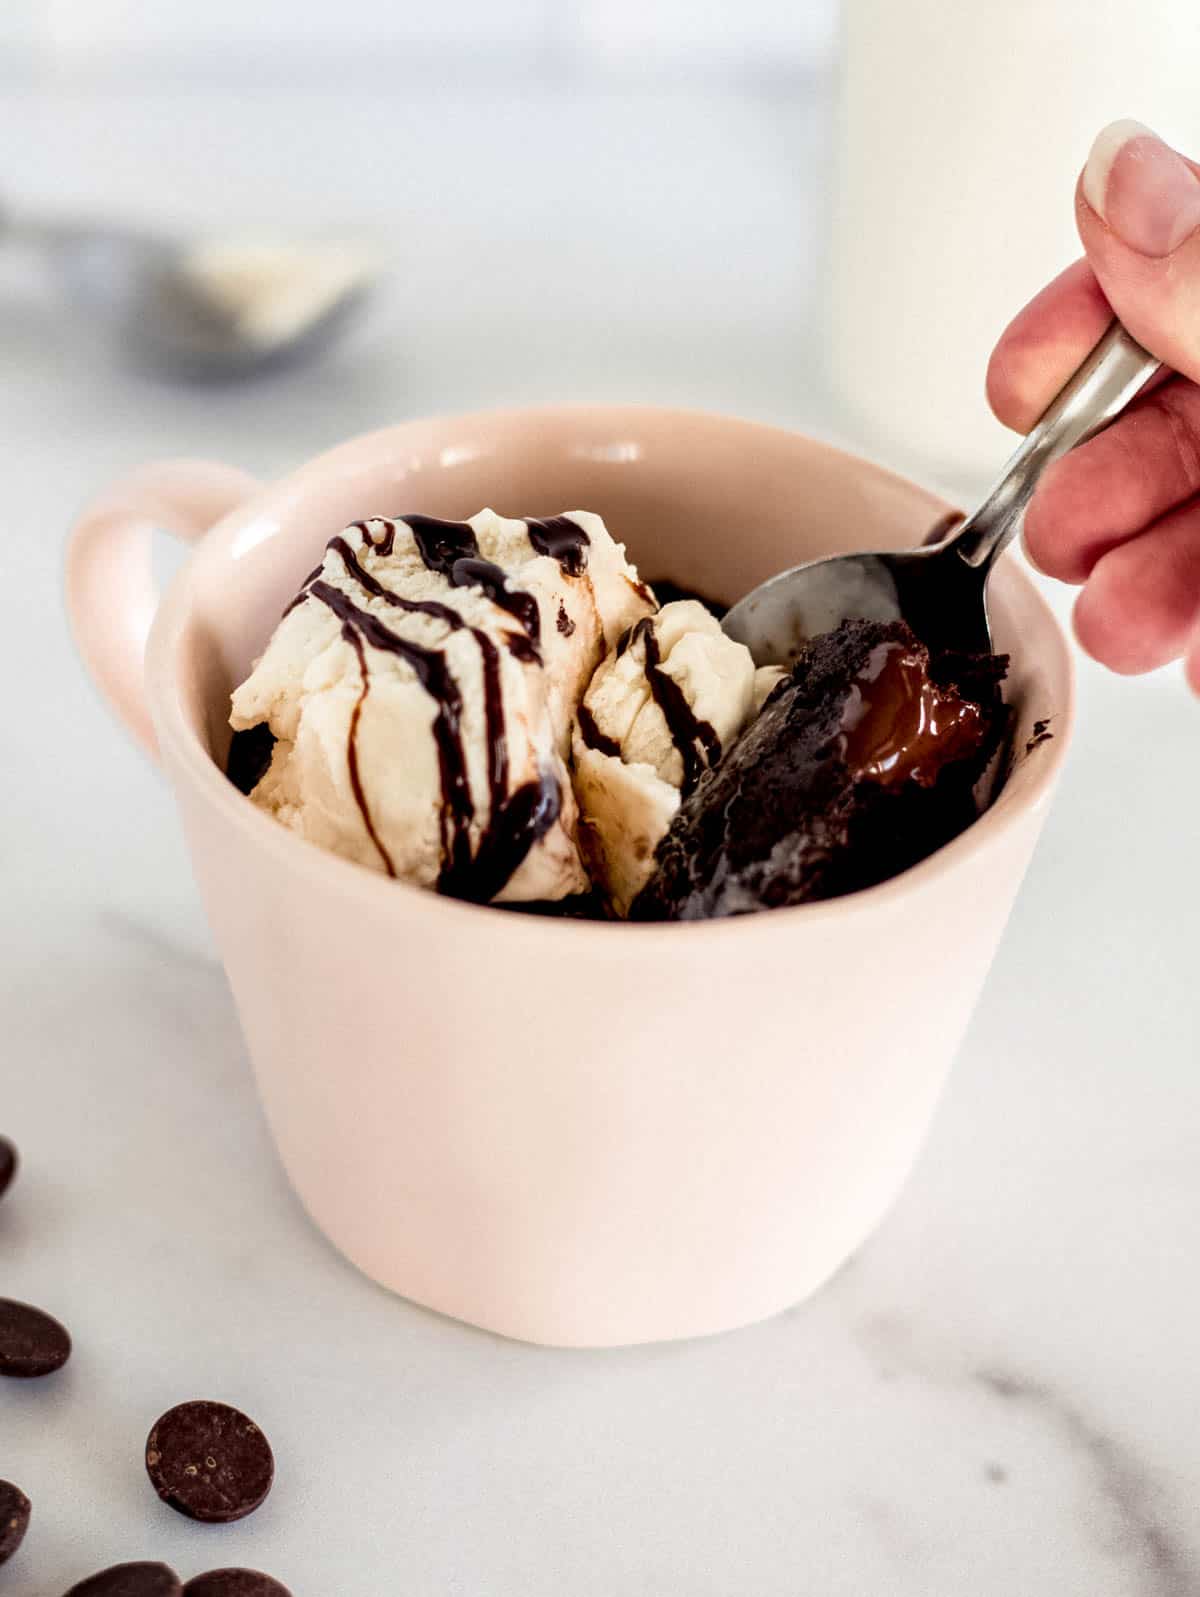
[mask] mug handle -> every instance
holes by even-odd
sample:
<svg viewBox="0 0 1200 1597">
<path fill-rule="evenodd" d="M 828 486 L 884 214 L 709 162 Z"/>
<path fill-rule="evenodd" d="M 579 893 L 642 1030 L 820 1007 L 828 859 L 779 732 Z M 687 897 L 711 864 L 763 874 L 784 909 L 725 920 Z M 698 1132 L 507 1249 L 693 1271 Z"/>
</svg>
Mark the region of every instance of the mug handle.
<svg viewBox="0 0 1200 1597">
<path fill-rule="evenodd" d="M 144 689 L 144 652 L 159 597 L 152 575 L 151 540 L 154 530 L 166 531 L 187 544 L 198 541 L 217 521 L 261 489 L 258 480 L 236 468 L 205 460 L 175 459 L 142 466 L 119 480 L 86 507 L 71 530 L 66 549 L 65 592 L 68 617 L 77 647 L 92 678 L 129 731 L 151 757 L 157 757 L 157 744 Z"/>
</svg>

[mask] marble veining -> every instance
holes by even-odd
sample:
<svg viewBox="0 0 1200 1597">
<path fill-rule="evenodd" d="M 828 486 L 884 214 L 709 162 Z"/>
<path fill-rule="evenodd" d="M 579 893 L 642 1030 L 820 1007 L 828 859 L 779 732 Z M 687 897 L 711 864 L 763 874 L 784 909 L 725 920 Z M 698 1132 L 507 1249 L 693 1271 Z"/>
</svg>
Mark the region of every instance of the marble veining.
<svg viewBox="0 0 1200 1597">
<path fill-rule="evenodd" d="M 908 1377 L 942 1390 L 946 1398 L 969 1396 L 972 1388 L 1000 1408 L 1028 1414 L 1047 1434 L 1071 1465 L 1084 1476 L 1084 1485 L 1095 1512 L 1086 1516 L 1099 1552 L 1128 1566 L 1135 1584 L 1131 1589 L 1147 1597 L 1193 1597 L 1200 1592 L 1200 1553 L 1184 1540 L 1187 1527 L 1195 1537 L 1195 1515 L 1187 1517 L 1163 1485 L 1162 1469 L 1140 1455 L 1087 1408 L 1050 1381 L 1005 1363 L 974 1364 L 967 1349 L 938 1346 L 921 1324 L 878 1311 L 860 1321 L 855 1336 L 880 1381 L 890 1384 Z M 982 1466 L 983 1478 L 993 1486 L 1007 1485 L 1020 1470 L 1015 1453 L 1011 1462 L 988 1458 Z M 877 1509 L 871 1516 L 878 1524 L 884 1516 Z M 1019 1448 L 1019 1436 L 1013 1433 L 1013 1446 Z"/>
<path fill-rule="evenodd" d="M 210 975 L 219 974 L 221 970 L 220 961 L 213 955 L 188 947 L 148 917 L 130 914 L 107 906 L 98 912 L 96 919 L 100 931 L 144 955 L 151 956 L 157 961 L 165 960 L 177 968 Z"/>
<path fill-rule="evenodd" d="M 974 1371 L 973 1380 L 1001 1403 L 1029 1408 L 1089 1470 L 1093 1489 L 1106 1503 L 1113 1531 L 1101 1541 L 1106 1551 L 1128 1562 L 1137 1575 L 1138 1589 L 1148 1597 L 1193 1597 L 1200 1592 L 1200 1562 L 1181 1541 L 1175 1526 L 1183 1524 L 1181 1513 L 1172 1513 L 1153 1468 L 1063 1394 L 1041 1380 L 1003 1368 L 989 1367 Z"/>
</svg>

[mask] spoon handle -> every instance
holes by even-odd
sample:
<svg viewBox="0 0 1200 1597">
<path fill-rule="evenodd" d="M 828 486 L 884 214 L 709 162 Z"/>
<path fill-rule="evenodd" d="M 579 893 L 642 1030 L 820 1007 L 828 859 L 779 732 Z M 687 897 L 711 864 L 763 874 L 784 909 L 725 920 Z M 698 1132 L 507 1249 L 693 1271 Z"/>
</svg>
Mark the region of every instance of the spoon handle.
<svg viewBox="0 0 1200 1597">
<path fill-rule="evenodd" d="M 1006 464 L 1002 475 L 978 509 L 963 523 L 948 544 L 972 567 L 987 568 L 1018 531 L 1025 510 L 1043 471 L 1050 463 L 1104 428 L 1119 415 L 1162 364 L 1133 339 L 1116 319 L 1064 386 Z"/>
</svg>

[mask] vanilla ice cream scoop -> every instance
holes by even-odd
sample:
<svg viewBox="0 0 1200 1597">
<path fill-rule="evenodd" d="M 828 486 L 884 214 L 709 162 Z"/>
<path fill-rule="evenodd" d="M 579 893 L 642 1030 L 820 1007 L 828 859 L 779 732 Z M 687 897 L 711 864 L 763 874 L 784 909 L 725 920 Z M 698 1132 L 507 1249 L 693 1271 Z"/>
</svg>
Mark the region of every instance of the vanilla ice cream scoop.
<svg viewBox="0 0 1200 1597">
<path fill-rule="evenodd" d="M 575 789 L 581 812 L 581 846 L 593 876 L 619 915 L 624 914 L 651 874 L 655 851 L 679 807 L 681 794 L 688 794 L 740 733 L 756 708 L 756 687 L 764 694 L 774 682 L 759 681 L 748 649 L 728 638 L 703 603 L 685 600 L 667 604 L 656 616 L 640 619 L 625 633 L 593 676 L 577 715 L 573 741 Z"/>
<path fill-rule="evenodd" d="M 597 666 L 622 635 L 655 609 L 654 599 L 598 517 L 582 511 L 549 519 L 512 520 L 486 510 L 462 523 L 417 516 L 359 521 L 332 539 L 250 675 L 233 694 L 231 724 L 239 731 L 267 724 L 275 740 L 269 767 L 251 794 L 253 801 L 304 838 L 378 871 L 473 901 L 559 899 L 589 887 L 577 840 L 577 810 L 567 767 L 575 710 Z"/>
</svg>

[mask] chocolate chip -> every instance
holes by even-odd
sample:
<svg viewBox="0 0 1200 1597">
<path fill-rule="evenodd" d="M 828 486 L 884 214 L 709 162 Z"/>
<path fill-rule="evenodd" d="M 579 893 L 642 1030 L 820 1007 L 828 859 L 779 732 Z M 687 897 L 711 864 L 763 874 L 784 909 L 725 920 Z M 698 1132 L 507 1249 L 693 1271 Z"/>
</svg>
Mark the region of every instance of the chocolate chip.
<svg viewBox="0 0 1200 1597">
<path fill-rule="evenodd" d="M 147 1438 L 146 1467 L 152 1484 L 162 1500 L 185 1516 L 201 1522 L 228 1523 L 250 1514 L 265 1500 L 273 1482 L 274 1462 L 270 1446 L 258 1427 L 241 1412 L 219 1402 L 195 1401 L 178 1406 L 160 1418 Z"/>
<path fill-rule="evenodd" d="M 31 1505 L 29 1500 L 15 1485 L 0 1479 L 0 1565 L 4 1564 L 17 1552 L 27 1531 L 31 1515 Z"/>
<path fill-rule="evenodd" d="M 92 1576 L 72 1587 L 65 1597 L 179 1597 L 182 1589 L 178 1576 L 165 1564 L 153 1562 L 132 1562 L 111 1567 Z"/>
<path fill-rule="evenodd" d="M 217 1570 L 195 1577 L 184 1588 L 184 1597 L 292 1597 L 288 1589 L 268 1575 L 248 1569 L 229 1568 Z"/>
<path fill-rule="evenodd" d="M 0 1197 L 4 1194 L 14 1179 L 18 1165 L 18 1157 L 16 1147 L 6 1138 L 0 1135 Z"/>
<path fill-rule="evenodd" d="M 0 1298 L 0 1376 L 27 1378 L 44 1376 L 61 1368 L 71 1354 L 71 1339 L 64 1327 L 43 1311 L 17 1301 Z"/>
</svg>

